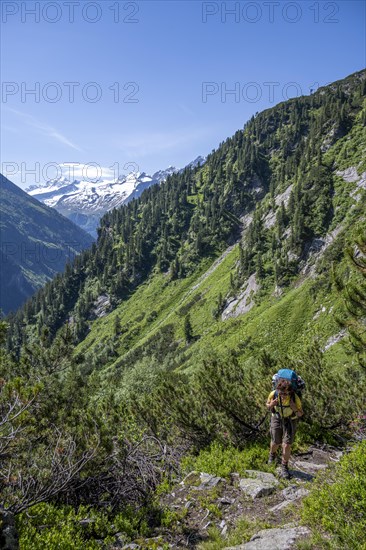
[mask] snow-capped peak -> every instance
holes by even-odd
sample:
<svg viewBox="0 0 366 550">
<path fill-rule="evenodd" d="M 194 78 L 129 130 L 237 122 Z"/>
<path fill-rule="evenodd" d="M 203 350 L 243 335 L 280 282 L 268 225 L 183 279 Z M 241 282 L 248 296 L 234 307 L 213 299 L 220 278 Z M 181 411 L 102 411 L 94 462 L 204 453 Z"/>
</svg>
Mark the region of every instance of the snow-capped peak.
<svg viewBox="0 0 366 550">
<path fill-rule="evenodd" d="M 122 174 L 118 178 L 95 181 L 82 179 L 70 181 L 67 177 L 62 177 L 56 180 L 50 180 L 41 185 L 33 185 L 26 189 L 28 193 L 48 206 L 53 207 L 80 225 L 96 237 L 96 230 L 100 217 L 107 211 L 120 206 L 141 195 L 144 190 L 154 184 L 158 184 L 166 180 L 168 176 L 181 171 L 170 165 L 167 169 L 157 171 L 151 176 L 145 172 L 133 171 L 126 175 Z M 204 161 L 203 157 L 198 157 L 188 165 L 194 167 Z"/>
</svg>

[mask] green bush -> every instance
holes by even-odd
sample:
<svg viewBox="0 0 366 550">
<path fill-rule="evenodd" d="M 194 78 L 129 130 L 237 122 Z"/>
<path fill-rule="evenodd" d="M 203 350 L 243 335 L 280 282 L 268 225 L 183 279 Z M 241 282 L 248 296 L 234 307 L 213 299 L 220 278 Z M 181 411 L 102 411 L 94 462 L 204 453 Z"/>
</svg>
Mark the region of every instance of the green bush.
<svg viewBox="0 0 366 550">
<path fill-rule="evenodd" d="M 30 515 L 23 513 L 17 519 L 17 526 L 19 531 L 20 541 L 20 550 L 51 550 L 59 548 L 63 550 L 92 550 L 100 548 L 96 540 L 87 540 L 90 536 L 90 526 L 84 529 L 80 522 L 83 518 L 92 518 L 86 507 L 81 507 L 77 513 L 72 507 L 67 506 L 60 508 L 46 504 L 41 504 L 32 508 Z"/>
<path fill-rule="evenodd" d="M 233 472 L 237 472 L 244 476 L 245 470 L 250 469 L 265 470 L 269 471 L 271 470 L 266 463 L 268 458 L 269 441 L 266 443 L 254 443 L 242 451 L 233 446 L 225 447 L 215 442 L 207 449 L 201 451 L 197 457 L 189 456 L 182 461 L 182 467 L 185 472 L 195 470 L 218 476 L 227 477 Z"/>
<path fill-rule="evenodd" d="M 314 485 L 310 495 L 305 499 L 302 514 L 303 521 L 310 526 L 317 525 L 326 538 L 323 547 L 336 550 L 366 550 L 366 440 L 359 444 L 331 470 L 326 472 Z"/>
<path fill-rule="evenodd" d="M 184 508 L 180 510 L 171 510 L 167 507 L 163 512 L 161 519 L 161 525 L 171 530 L 174 530 L 174 527 L 186 517 L 188 513 L 188 509 Z"/>
<path fill-rule="evenodd" d="M 107 545 L 114 542 L 116 533 L 123 533 L 127 542 L 138 536 L 147 536 L 149 532 L 146 518 L 149 512 L 145 507 L 137 511 L 127 506 L 124 511 L 112 517 L 106 512 L 98 511 L 87 506 L 81 506 L 76 510 L 70 506 L 58 506 L 44 503 L 34 506 L 29 513 L 21 513 L 17 518 L 17 526 L 20 542 L 20 550 L 91 550 L 100 549 L 101 539 Z"/>
</svg>

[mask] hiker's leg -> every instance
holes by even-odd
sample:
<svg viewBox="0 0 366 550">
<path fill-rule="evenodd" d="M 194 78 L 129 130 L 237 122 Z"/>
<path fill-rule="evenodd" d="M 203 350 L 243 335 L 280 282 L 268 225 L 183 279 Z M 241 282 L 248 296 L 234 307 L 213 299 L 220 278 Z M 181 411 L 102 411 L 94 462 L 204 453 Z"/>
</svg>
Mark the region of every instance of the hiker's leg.
<svg viewBox="0 0 366 550">
<path fill-rule="evenodd" d="M 297 425 L 297 420 L 286 419 L 284 423 L 284 429 L 282 449 L 282 463 L 287 465 L 291 454 L 291 447 L 294 441 Z"/>
<path fill-rule="evenodd" d="M 270 433 L 271 437 L 270 450 L 269 463 L 275 462 L 276 458 L 276 453 L 282 442 L 283 429 L 282 428 L 282 423 L 278 417 L 272 414 L 270 422 Z"/>
<path fill-rule="evenodd" d="M 282 463 L 283 463 L 287 464 L 289 460 L 291 453 L 291 444 L 287 443 L 283 443 L 282 452 Z"/>
</svg>

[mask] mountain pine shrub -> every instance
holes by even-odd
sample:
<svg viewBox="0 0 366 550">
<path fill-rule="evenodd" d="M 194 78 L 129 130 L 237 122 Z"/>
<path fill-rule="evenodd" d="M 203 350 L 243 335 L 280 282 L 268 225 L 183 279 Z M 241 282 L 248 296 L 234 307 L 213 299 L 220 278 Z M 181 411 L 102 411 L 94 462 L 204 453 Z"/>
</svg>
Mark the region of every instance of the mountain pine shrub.
<svg viewBox="0 0 366 550">
<path fill-rule="evenodd" d="M 305 499 L 302 512 L 302 519 L 309 526 L 317 526 L 324 536 L 322 547 L 331 550 L 366 550 L 366 439 L 360 443 L 334 467 L 318 478 L 313 487 L 309 496 Z"/>
</svg>

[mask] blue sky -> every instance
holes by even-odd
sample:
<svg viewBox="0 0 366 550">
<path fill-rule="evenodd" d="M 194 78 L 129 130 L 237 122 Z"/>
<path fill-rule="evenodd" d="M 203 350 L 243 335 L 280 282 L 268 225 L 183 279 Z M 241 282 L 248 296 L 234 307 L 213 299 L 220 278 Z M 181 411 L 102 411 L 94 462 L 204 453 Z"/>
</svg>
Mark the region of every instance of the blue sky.
<svg viewBox="0 0 366 550">
<path fill-rule="evenodd" d="M 19 2 L 2 0 L 1 76 L 3 81 L 1 103 L 2 148 L 1 152 L 2 172 L 23 188 L 59 174 L 57 166 L 77 162 L 75 174 L 79 176 L 81 167 L 90 163 L 101 167 L 102 178 L 115 173 L 127 173 L 134 167 L 150 173 L 171 165 L 181 167 L 199 155 L 205 155 L 238 129 L 255 113 L 295 95 L 308 94 L 310 90 L 344 77 L 365 67 L 365 3 L 361 1 L 236 2 L 166 1 L 62 1 Z"/>
</svg>

